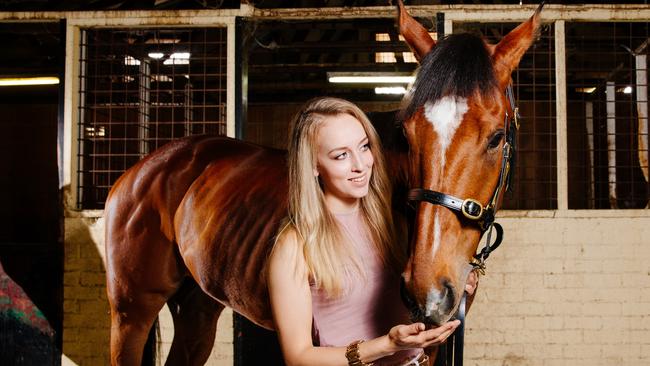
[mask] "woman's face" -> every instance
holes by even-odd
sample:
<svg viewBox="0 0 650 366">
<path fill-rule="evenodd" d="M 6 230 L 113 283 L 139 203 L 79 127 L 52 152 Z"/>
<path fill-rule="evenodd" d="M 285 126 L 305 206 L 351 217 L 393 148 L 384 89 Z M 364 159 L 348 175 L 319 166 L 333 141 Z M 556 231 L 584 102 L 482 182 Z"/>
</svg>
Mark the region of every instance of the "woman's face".
<svg viewBox="0 0 650 366">
<path fill-rule="evenodd" d="M 374 161 L 370 148 L 368 137 L 361 123 L 353 116 L 346 114 L 326 117 L 319 129 L 317 135 L 317 166 L 314 173 L 320 177 L 322 183 L 326 203 L 331 211 L 338 213 L 347 212 L 356 208 L 360 198 L 367 195 Z"/>
</svg>

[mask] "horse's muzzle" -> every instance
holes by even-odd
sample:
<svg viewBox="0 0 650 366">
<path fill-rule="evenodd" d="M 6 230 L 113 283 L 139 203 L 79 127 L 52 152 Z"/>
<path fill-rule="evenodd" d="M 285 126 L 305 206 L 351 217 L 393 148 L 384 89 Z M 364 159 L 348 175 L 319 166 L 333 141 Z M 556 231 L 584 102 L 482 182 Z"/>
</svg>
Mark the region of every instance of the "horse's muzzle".
<svg viewBox="0 0 650 366">
<path fill-rule="evenodd" d="M 401 280 L 400 292 L 402 300 L 409 311 L 411 316 L 411 321 L 416 322 L 421 322 L 429 326 L 438 326 L 452 319 L 454 314 L 453 310 L 455 302 L 455 292 L 449 281 L 445 281 L 441 291 L 431 289 L 427 295 L 426 303 L 423 305 L 419 304 L 411 295 L 408 290 L 403 277 Z"/>
</svg>

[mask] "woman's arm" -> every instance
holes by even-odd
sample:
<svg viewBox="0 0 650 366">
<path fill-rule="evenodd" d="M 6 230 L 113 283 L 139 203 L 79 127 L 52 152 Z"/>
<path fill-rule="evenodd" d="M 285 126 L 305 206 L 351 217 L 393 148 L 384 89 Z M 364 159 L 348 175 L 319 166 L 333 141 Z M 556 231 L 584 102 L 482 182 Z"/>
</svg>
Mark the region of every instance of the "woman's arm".
<svg viewBox="0 0 650 366">
<path fill-rule="evenodd" d="M 279 238 L 269 260 L 269 269 L 268 284 L 271 304 L 276 329 L 285 360 L 288 365 L 331 366 L 344 366 L 349 364 L 345 355 L 346 347 L 314 347 L 311 334 L 312 324 L 312 302 L 307 269 L 302 250 L 295 233 L 291 230 L 285 230 Z M 442 343 L 453 331 L 460 324 L 456 320 L 434 329 L 426 330 L 422 322 L 409 325 L 398 325 L 392 328 L 388 334 L 365 342 L 359 345 L 360 360 L 367 363 L 404 349 L 415 348 L 422 348 Z"/>
</svg>

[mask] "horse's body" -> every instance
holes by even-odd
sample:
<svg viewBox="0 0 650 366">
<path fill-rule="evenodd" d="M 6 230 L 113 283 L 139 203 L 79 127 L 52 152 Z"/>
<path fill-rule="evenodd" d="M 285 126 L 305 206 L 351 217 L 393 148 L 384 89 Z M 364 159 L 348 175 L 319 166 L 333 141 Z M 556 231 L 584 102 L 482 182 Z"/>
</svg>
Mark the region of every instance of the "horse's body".
<svg viewBox="0 0 650 366">
<path fill-rule="evenodd" d="M 123 268 L 140 274 L 138 282 L 157 282 L 162 275 L 166 282 L 159 288 L 160 293 L 174 292 L 186 276 L 192 276 L 206 293 L 264 327 L 273 329 L 263 269 L 273 237 L 286 212 L 286 173 L 284 152 L 265 148 L 223 137 L 203 136 L 179 139 L 158 150 L 140 162 L 120 178 L 107 201 L 106 214 L 107 239 L 110 243 L 108 256 L 110 268 Z M 159 270 L 149 272 L 141 268 L 140 258 L 144 258 Z M 124 251 L 123 244 L 129 245 L 130 251 Z M 132 240 L 138 240 L 138 245 L 130 245 Z M 143 253 L 132 252 L 142 247 Z M 138 261 L 131 266 L 124 262 Z M 111 284 L 120 284 L 116 278 Z"/>
<path fill-rule="evenodd" d="M 224 306 L 228 306 L 263 327 L 273 329 L 265 272 L 265 264 L 276 233 L 286 213 L 287 175 L 284 152 L 220 137 L 203 136 L 180 139 L 161 148 L 132 167 L 114 184 L 106 203 L 107 288 L 111 311 L 111 360 L 113 364 L 140 365 L 147 336 L 160 309 L 168 303 L 174 320 L 175 334 L 167 364 L 204 364 L 212 348 L 217 320 Z M 494 61 L 495 85 L 470 95 L 459 95 L 443 90 L 438 97 L 427 99 L 428 106 L 414 108 L 403 123 L 403 130 L 380 125 L 378 129 L 387 146 L 386 155 L 399 203 L 404 203 L 409 186 L 450 190 L 452 194 L 474 197 L 485 203 L 498 180 L 501 160 L 494 157 L 492 143 L 502 146 L 503 117 L 509 111 L 503 92 L 512 71 L 531 42 L 538 23 L 537 11 L 533 18 L 519 27 L 496 46 L 484 46 Z M 469 262 L 475 252 L 482 232 L 445 208 L 421 203 L 413 214 L 409 260 L 403 276 L 414 317 L 429 324 L 439 324 L 451 318 L 459 305 Z M 408 15 L 400 5 L 400 30 L 420 60 L 436 45 L 427 32 Z M 448 108 L 458 115 L 456 139 L 453 129 L 436 120 L 436 108 Z M 448 104 L 449 93 L 456 99 L 455 105 Z M 469 151 L 478 144 L 480 151 Z M 458 62 L 451 60 L 450 68 Z"/>
</svg>

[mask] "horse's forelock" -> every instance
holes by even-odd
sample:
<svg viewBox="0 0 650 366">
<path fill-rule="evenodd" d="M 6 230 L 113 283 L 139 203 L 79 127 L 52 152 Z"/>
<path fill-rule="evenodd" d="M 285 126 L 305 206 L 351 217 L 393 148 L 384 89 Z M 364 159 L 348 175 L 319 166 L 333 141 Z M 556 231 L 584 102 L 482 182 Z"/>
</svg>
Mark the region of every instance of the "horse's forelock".
<svg viewBox="0 0 650 366">
<path fill-rule="evenodd" d="M 402 120 L 408 119 L 422 106 L 427 102 L 434 103 L 446 96 L 468 98 L 477 92 L 484 96 L 488 96 L 498 86 L 490 55 L 483 40 L 479 36 L 467 33 L 450 35 L 439 41 L 432 51 L 428 53 L 422 61 L 416 80 L 400 116 Z"/>
</svg>

